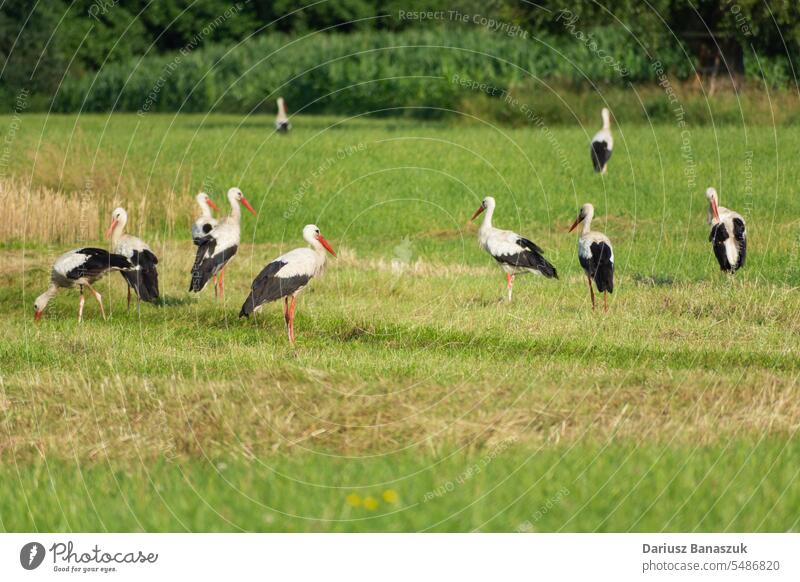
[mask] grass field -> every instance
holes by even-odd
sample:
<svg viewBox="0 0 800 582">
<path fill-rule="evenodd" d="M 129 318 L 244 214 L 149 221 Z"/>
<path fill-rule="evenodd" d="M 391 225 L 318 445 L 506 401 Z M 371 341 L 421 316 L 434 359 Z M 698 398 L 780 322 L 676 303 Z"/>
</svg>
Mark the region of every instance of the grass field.
<svg viewBox="0 0 800 582">
<path fill-rule="evenodd" d="M 404 120 L 300 118 L 286 139 L 273 135 L 269 118 L 118 115 L 2 118 L 2 126 L 15 126 L 13 145 L 2 166 L 4 220 L 0 264 L 0 364 L 0 529 L 346 531 L 472 530 L 507 531 L 797 530 L 800 525 L 799 423 L 800 241 L 797 237 L 800 168 L 792 163 L 800 138 L 791 128 L 721 126 L 683 132 L 675 126 L 620 126 L 608 177 L 593 175 L 586 145 L 595 128 L 507 129 L 467 120 L 425 124 Z M 128 207 L 134 232 L 149 240 L 158 254 L 164 305 L 126 312 L 122 277 L 109 275 L 99 286 L 113 314 L 105 323 L 90 300 L 83 325 L 76 322 L 77 292 L 65 292 L 53 301 L 40 325 L 34 326 L 32 301 L 47 285 L 49 265 L 63 250 L 96 243 L 114 205 Z M 226 304 L 215 304 L 212 289 L 191 298 L 187 291 L 193 249 L 188 236 L 195 192 L 204 187 L 217 197 L 236 183 L 260 213 L 243 219 L 243 245 L 226 275 Z M 272 305 L 253 322 L 236 318 L 250 282 L 267 260 L 302 243 L 299 230 L 309 221 L 318 224 L 340 255 L 299 300 L 296 348 L 287 346 L 280 305 Z M 485 194 L 497 198 L 496 224 L 529 235 L 559 269 L 560 281 L 519 277 L 512 304 L 502 302 L 505 278 L 479 248 L 469 218 Z M 608 313 L 592 312 L 568 225 L 586 200 L 597 206 L 596 226 L 614 241 L 617 285 Z M 707 240 L 705 188 L 710 185 L 748 220 L 748 265 L 733 278 L 720 275 Z M 79 238 L 54 222 L 57 205 L 37 191 L 60 190 L 65 202 L 79 198 Z"/>
</svg>

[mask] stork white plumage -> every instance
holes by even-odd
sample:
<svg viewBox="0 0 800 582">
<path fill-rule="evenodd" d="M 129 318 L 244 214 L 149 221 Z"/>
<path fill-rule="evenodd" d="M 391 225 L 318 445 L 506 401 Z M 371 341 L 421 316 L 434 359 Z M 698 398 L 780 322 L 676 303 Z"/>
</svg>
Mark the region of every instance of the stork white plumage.
<svg viewBox="0 0 800 582">
<path fill-rule="evenodd" d="M 558 278 L 556 268 L 543 257 L 544 251 L 533 242 L 509 230 L 503 230 L 493 227 L 492 220 L 496 203 L 494 197 L 486 197 L 472 216 L 472 220 L 485 211 L 486 213 L 478 232 L 479 245 L 494 258 L 506 274 L 507 282 L 508 302 L 512 299 L 513 282 L 515 275 L 523 273 L 533 273 L 549 278 Z"/>
<path fill-rule="evenodd" d="M 35 317 L 36 322 L 40 320 L 43 312 L 51 299 L 56 295 L 59 289 L 67 289 L 79 285 L 80 293 L 78 321 L 82 321 L 85 298 L 83 292 L 84 286 L 88 287 L 98 302 L 103 318 L 106 318 L 101 295 L 92 285 L 110 271 L 130 269 L 132 266 L 126 257 L 110 253 L 103 249 L 88 247 L 70 251 L 57 258 L 51 270 L 51 283 L 47 290 L 34 301 Z"/>
<path fill-rule="evenodd" d="M 287 114 L 285 102 L 283 97 L 279 97 L 277 101 L 278 112 L 277 114 L 275 123 L 276 129 L 279 133 L 287 133 L 291 130 L 292 126 Z"/>
<path fill-rule="evenodd" d="M 709 187 L 706 192 L 706 196 L 709 202 L 708 222 L 711 226 L 709 240 L 712 244 L 714 252 L 720 267 L 723 272 L 733 273 L 745 265 L 747 247 L 746 226 L 744 219 L 741 215 L 727 208 L 718 205 L 718 195 L 714 187 Z"/>
<path fill-rule="evenodd" d="M 211 208 L 219 212 L 219 209 L 206 192 L 200 192 L 196 197 L 197 203 L 201 210 L 200 216 L 196 219 L 192 225 L 192 238 L 195 245 L 200 245 L 203 237 L 207 235 L 217 224 L 217 220 L 212 216 Z"/>
<path fill-rule="evenodd" d="M 592 137 L 590 151 L 595 172 L 605 174 L 607 173 L 607 164 L 612 154 L 614 142 L 610 127 L 610 113 L 607 108 L 603 108 L 601 113 L 603 124 L 601 129 Z"/>
<path fill-rule="evenodd" d="M 216 226 L 206 235 L 200 239 L 195 262 L 192 269 L 192 275 L 189 292 L 201 292 L 213 276 L 219 274 L 219 296 L 221 300 L 224 296 L 224 268 L 237 252 L 240 241 L 240 227 L 241 215 L 240 202 L 255 216 L 256 212 L 244 196 L 239 188 L 234 187 L 229 189 L 227 194 L 231 207 L 231 215 L 221 219 Z"/>
<path fill-rule="evenodd" d="M 251 313 L 259 311 L 265 303 L 284 298 L 284 314 L 289 340 L 293 344 L 295 340 L 294 329 L 294 314 L 297 294 L 307 286 L 311 279 L 323 271 L 326 259 L 325 251 L 337 256 L 326 239 L 322 236 L 318 227 L 312 224 L 304 226 L 303 237 L 312 248 L 298 248 L 288 252 L 267 264 L 252 283 L 251 290 L 240 311 L 240 317 L 248 317 Z"/>
<path fill-rule="evenodd" d="M 587 276 L 593 311 L 595 307 L 595 299 L 592 281 L 596 284 L 598 291 L 604 293 L 604 308 L 607 312 L 607 293 L 613 293 L 613 280 L 614 262 L 613 249 L 609 238 L 603 233 L 591 230 L 591 224 L 594 214 L 594 206 L 588 203 L 582 206 L 576 219 L 568 231 L 572 232 L 582 221 L 583 227 L 578 239 L 578 253 L 579 261 Z"/>
<path fill-rule="evenodd" d="M 127 284 L 127 307 L 130 308 L 131 294 L 131 288 L 135 291 L 137 299 L 137 310 L 140 310 L 141 301 L 156 303 L 160 295 L 159 291 L 157 267 L 158 259 L 149 246 L 139 238 L 124 232 L 128 219 L 127 211 L 120 207 L 112 211 L 112 221 L 106 233 L 106 237 L 110 239 L 112 252 L 126 257 L 133 267 L 120 272 Z"/>
</svg>

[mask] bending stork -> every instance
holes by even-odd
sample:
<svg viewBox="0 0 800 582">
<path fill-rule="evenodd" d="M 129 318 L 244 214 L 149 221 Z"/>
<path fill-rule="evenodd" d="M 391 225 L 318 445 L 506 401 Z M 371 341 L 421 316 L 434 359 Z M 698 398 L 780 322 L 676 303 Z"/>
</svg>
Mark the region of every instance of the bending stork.
<svg viewBox="0 0 800 582">
<path fill-rule="evenodd" d="M 56 295 L 59 289 L 67 289 L 78 285 L 80 289 L 80 295 L 78 321 L 82 321 L 85 299 L 83 291 L 84 286 L 88 287 L 98 302 L 104 319 L 106 318 L 101 294 L 95 290 L 92 284 L 99 280 L 109 271 L 130 269 L 132 266 L 126 257 L 116 254 L 112 254 L 102 249 L 88 247 L 70 251 L 57 258 L 53 265 L 51 272 L 51 283 L 47 290 L 34 301 L 35 315 L 35 321 L 40 321 L 43 312 L 51 299 Z"/>
<path fill-rule="evenodd" d="M 744 265 L 746 257 L 746 226 L 743 217 L 734 211 L 718 205 L 718 194 L 713 187 L 707 189 L 706 196 L 709 202 L 708 223 L 712 225 L 709 240 L 713 246 L 714 253 L 723 272 L 733 273 Z"/>
<path fill-rule="evenodd" d="M 201 210 L 200 216 L 196 219 L 192 225 L 192 238 L 195 245 L 199 246 L 202 242 L 202 238 L 208 234 L 217 225 L 217 221 L 213 216 L 211 212 L 212 207 L 215 211 L 220 211 L 210 198 L 206 192 L 201 192 L 196 196 L 196 200 Z"/>
<path fill-rule="evenodd" d="M 607 173 L 607 164 L 612 154 L 613 146 L 613 137 L 610 130 L 610 116 L 608 108 L 603 108 L 601 112 L 603 122 L 603 126 L 593 137 L 591 141 L 591 156 L 595 172 L 605 174 Z"/>
<path fill-rule="evenodd" d="M 292 126 L 287 115 L 286 110 L 285 102 L 283 97 L 279 97 L 277 101 L 278 112 L 275 120 L 276 131 L 280 133 L 287 133 L 291 130 Z"/>
<path fill-rule="evenodd" d="M 131 294 L 131 288 L 135 291 L 137 299 L 137 311 L 140 311 L 140 305 L 141 301 L 157 303 L 159 296 L 159 291 L 157 267 L 158 259 L 147 244 L 137 237 L 124 233 L 128 218 L 126 211 L 121 207 L 114 210 L 112 214 L 112 221 L 106 233 L 106 237 L 110 237 L 113 253 L 126 257 L 133 267 L 128 270 L 120 271 L 127 284 L 127 306 L 130 310 Z"/>
<path fill-rule="evenodd" d="M 255 216 L 256 212 L 243 195 L 239 188 L 234 187 L 229 189 L 227 194 L 231 207 L 231 215 L 219 221 L 216 227 L 200 240 L 192 273 L 189 292 L 201 292 L 213 276 L 219 274 L 219 296 L 221 300 L 224 295 L 224 268 L 237 252 L 240 239 L 240 225 L 241 215 L 240 202 Z"/>
<path fill-rule="evenodd" d="M 248 317 L 251 313 L 259 311 L 263 304 L 284 298 L 284 314 L 290 343 L 294 343 L 294 316 L 296 297 L 311 279 L 322 272 L 326 259 L 325 250 L 335 256 L 334 250 L 315 225 L 306 225 L 303 230 L 303 237 L 312 248 L 298 248 L 288 252 L 269 263 L 252 282 L 251 290 L 240 311 L 240 317 Z"/>
<path fill-rule="evenodd" d="M 594 214 L 594 207 L 588 203 L 582 206 L 576 219 L 568 231 L 571 232 L 583 221 L 582 231 L 578 239 L 578 253 L 579 261 L 587 276 L 593 311 L 595 307 L 595 298 L 592 283 L 593 279 L 599 292 L 604 294 L 604 308 L 607 312 L 607 293 L 613 293 L 613 282 L 614 260 L 611 242 L 605 234 L 591 230 L 591 224 Z"/>
<path fill-rule="evenodd" d="M 492 219 L 496 200 L 492 197 L 486 197 L 473 215 L 472 220 L 485 211 L 486 215 L 479 229 L 478 236 L 480 246 L 494 258 L 506 274 L 507 280 L 508 302 L 512 300 L 512 291 L 515 274 L 528 273 L 533 273 L 549 278 L 558 278 L 556 268 L 543 257 L 544 251 L 533 242 L 511 231 L 498 229 L 492 226 Z"/>
</svg>

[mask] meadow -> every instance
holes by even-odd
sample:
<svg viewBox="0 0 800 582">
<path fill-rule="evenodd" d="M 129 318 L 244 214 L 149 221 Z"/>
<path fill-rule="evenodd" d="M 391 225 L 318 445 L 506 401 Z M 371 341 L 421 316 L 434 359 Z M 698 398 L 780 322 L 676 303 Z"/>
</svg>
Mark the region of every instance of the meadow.
<svg viewBox="0 0 800 582">
<path fill-rule="evenodd" d="M 798 234 L 800 168 L 792 162 L 800 137 L 792 128 L 727 124 L 685 129 L 674 123 L 625 125 L 623 110 L 608 176 L 592 174 L 587 143 L 596 126 L 498 126 L 450 112 L 443 119 L 298 117 L 289 136 L 275 135 L 271 116 L 187 115 L 24 115 L 0 119 L 15 132 L 0 169 L 0 312 L 4 321 L 0 353 L 0 530 L 293 531 L 712 531 L 797 531 L 800 524 L 799 438 L 800 241 Z M 47 285 L 49 266 L 60 252 L 83 245 L 104 245 L 102 231 L 117 204 L 129 209 L 131 231 L 148 240 L 159 256 L 163 305 L 125 311 L 125 283 L 114 273 L 99 284 L 112 316 L 104 322 L 91 299 L 82 325 L 77 324 L 77 292 L 64 292 L 52 302 L 40 325 L 33 324 L 33 300 Z M 287 345 L 280 305 L 268 306 L 254 321 L 236 318 L 251 280 L 270 258 L 302 244 L 300 229 L 315 222 L 340 255 L 299 299 L 296 347 Z M 192 195 L 204 188 L 225 209 L 224 191 L 238 184 L 259 213 L 243 217 L 243 243 L 226 276 L 226 301 L 215 303 L 212 289 L 193 297 L 186 292 L 193 255 L 188 229 L 196 211 Z M 505 277 L 476 243 L 477 226 L 468 220 L 486 194 L 497 198 L 496 225 L 523 233 L 540 245 L 559 271 L 559 281 L 519 277 L 512 304 L 503 303 Z M 581 202 L 596 205 L 596 226 L 614 241 L 617 287 L 607 311 L 592 312 L 570 225 Z M 720 274 L 707 239 L 705 187 L 712 185 L 748 222 L 748 264 L 734 278 Z"/>
</svg>

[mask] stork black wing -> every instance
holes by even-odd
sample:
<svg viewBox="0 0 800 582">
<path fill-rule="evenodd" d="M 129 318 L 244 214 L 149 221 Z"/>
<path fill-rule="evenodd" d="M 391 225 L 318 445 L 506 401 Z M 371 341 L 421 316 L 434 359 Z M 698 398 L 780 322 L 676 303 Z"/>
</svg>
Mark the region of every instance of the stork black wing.
<svg viewBox="0 0 800 582">
<path fill-rule="evenodd" d="M 216 240 L 210 235 L 204 238 L 204 242 L 198 247 L 195 263 L 192 269 L 192 277 L 189 290 L 191 292 L 198 292 L 202 290 L 208 282 L 238 251 L 238 244 L 222 250 L 218 253 L 214 254 L 216 246 Z"/>
<path fill-rule="evenodd" d="M 155 303 L 159 297 L 158 275 L 156 266 L 158 262 L 157 257 L 149 250 L 142 251 L 134 251 L 130 261 L 134 265 L 134 269 L 123 271 L 122 275 L 128 283 L 135 291 L 140 300 L 148 302 Z"/>
<path fill-rule="evenodd" d="M 729 234 L 724 223 L 713 224 L 709 237 L 709 241 L 712 242 L 713 251 L 717 259 L 721 270 L 727 272 L 732 272 L 735 270 L 731 265 L 728 259 L 725 243 L 729 238 Z"/>
<path fill-rule="evenodd" d="M 600 172 L 610 159 L 612 152 L 605 141 L 593 141 L 591 144 L 591 156 L 595 172 Z"/>
<path fill-rule="evenodd" d="M 734 238 L 737 242 L 739 253 L 738 261 L 735 268 L 738 269 L 744 266 L 746 257 L 746 248 L 747 246 L 745 225 L 742 219 L 734 218 L 733 222 L 734 232 Z"/>
<path fill-rule="evenodd" d="M 589 276 L 595 281 L 598 291 L 602 292 L 607 291 L 613 294 L 613 274 L 614 268 L 612 260 L 612 249 L 606 242 L 595 242 L 590 245 L 591 256 L 585 264 L 583 260 L 580 261 L 586 270 L 588 265 Z"/>
<path fill-rule="evenodd" d="M 121 255 L 110 253 L 103 249 L 88 247 L 76 251 L 76 254 L 84 255 L 86 259 L 82 264 L 75 267 L 66 273 L 67 279 L 76 280 L 85 277 L 92 278 L 96 278 L 101 276 L 110 269 L 128 269 L 133 267 L 127 258 Z"/>
<path fill-rule="evenodd" d="M 277 300 L 283 297 L 290 296 L 309 283 L 311 276 L 299 275 L 288 277 L 280 277 L 276 275 L 287 263 L 280 261 L 273 261 L 266 266 L 253 281 L 250 293 L 246 299 L 240 311 L 240 317 L 247 317 L 257 308 L 265 303 Z"/>
<path fill-rule="evenodd" d="M 526 268 L 536 270 L 544 276 L 548 278 L 558 278 L 557 272 L 555 267 L 543 257 L 543 250 L 530 240 L 521 237 L 516 240 L 516 244 L 525 249 L 519 253 L 494 256 L 495 260 L 500 263 L 520 268 Z"/>
</svg>

